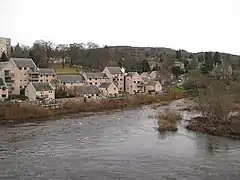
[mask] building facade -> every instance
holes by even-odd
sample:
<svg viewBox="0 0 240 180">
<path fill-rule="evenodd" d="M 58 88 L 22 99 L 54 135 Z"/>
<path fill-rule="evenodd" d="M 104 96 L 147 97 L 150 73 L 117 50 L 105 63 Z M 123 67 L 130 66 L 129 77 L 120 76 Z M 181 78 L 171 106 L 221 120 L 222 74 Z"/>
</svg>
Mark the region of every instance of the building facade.
<svg viewBox="0 0 240 180">
<path fill-rule="evenodd" d="M 105 67 L 105 70 L 104 68 L 103 73 L 105 73 L 110 80 L 110 81 L 115 83 L 121 93 L 122 91 L 123 93 L 125 85 L 124 80 L 124 74 L 121 69 L 120 67 Z"/>
<path fill-rule="evenodd" d="M 11 39 L 9 38 L 0 37 L 0 56 L 1 56 L 3 52 L 9 57 L 11 56 Z"/>
<path fill-rule="evenodd" d="M 129 93 L 129 94 L 133 94 L 142 93 L 144 92 L 144 84 L 143 84 L 141 76 L 136 72 L 130 72 L 126 75 L 125 80 L 125 91 Z"/>
</svg>

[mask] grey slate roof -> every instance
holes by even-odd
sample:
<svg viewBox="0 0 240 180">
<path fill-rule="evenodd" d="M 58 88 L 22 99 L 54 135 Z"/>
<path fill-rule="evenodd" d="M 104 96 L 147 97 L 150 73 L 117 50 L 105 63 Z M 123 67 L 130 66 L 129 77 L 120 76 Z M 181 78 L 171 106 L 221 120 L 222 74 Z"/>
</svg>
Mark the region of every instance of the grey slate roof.
<svg viewBox="0 0 240 180">
<path fill-rule="evenodd" d="M 127 75 L 128 76 L 132 77 L 133 76 L 137 73 L 138 74 L 137 72 L 128 72 Z"/>
<path fill-rule="evenodd" d="M 41 74 L 56 74 L 56 71 L 55 73 L 54 69 L 41 68 L 38 70 L 36 71 L 39 72 Z"/>
<path fill-rule="evenodd" d="M 113 83 L 104 82 L 106 83 L 102 83 L 99 87 L 100 88 L 107 88 Z"/>
<path fill-rule="evenodd" d="M 147 81 L 149 82 L 145 85 L 150 86 L 154 86 L 160 81 Z"/>
<path fill-rule="evenodd" d="M 149 80 L 149 78 L 147 77 L 142 77 L 142 79 L 144 82 L 148 82 Z"/>
<path fill-rule="evenodd" d="M 85 73 L 86 77 L 89 78 L 107 78 L 106 74 L 104 73 L 98 72 L 92 73 L 94 72 L 89 72 Z"/>
<path fill-rule="evenodd" d="M 75 87 L 75 89 L 78 95 L 82 95 L 95 94 L 101 94 L 100 90 L 96 87 L 98 86 L 92 85 L 88 85 L 84 86 L 79 86 Z"/>
<path fill-rule="evenodd" d="M 107 67 L 111 74 L 123 74 L 123 73 L 120 67 Z"/>
<path fill-rule="evenodd" d="M 0 62 L 0 69 L 4 68 L 9 62 L 10 61 L 5 61 L 7 62 Z"/>
<path fill-rule="evenodd" d="M 83 76 L 81 75 L 58 75 L 58 79 L 62 82 L 71 83 L 78 82 L 83 83 L 85 80 Z"/>
<path fill-rule="evenodd" d="M 144 72 L 140 75 L 143 77 L 148 77 L 149 75 L 149 73 L 148 72 Z"/>
<path fill-rule="evenodd" d="M 21 66 L 21 68 L 24 67 L 32 68 L 36 68 L 36 66 L 32 59 L 22 58 L 11 58 L 11 59 L 16 65 L 16 66 L 20 68 Z"/>
<path fill-rule="evenodd" d="M 32 82 L 32 84 L 36 91 L 49 91 L 53 90 L 53 88 L 50 83 L 46 82 Z"/>
</svg>

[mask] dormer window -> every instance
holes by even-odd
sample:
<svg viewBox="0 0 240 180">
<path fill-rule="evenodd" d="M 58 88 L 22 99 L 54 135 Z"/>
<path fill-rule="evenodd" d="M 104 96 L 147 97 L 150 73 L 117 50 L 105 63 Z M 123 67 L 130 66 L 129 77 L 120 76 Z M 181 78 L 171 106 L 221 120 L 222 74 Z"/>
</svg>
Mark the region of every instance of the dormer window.
<svg viewBox="0 0 240 180">
<path fill-rule="evenodd" d="M 24 70 L 27 70 L 26 66 L 25 68 L 24 66 Z"/>
</svg>

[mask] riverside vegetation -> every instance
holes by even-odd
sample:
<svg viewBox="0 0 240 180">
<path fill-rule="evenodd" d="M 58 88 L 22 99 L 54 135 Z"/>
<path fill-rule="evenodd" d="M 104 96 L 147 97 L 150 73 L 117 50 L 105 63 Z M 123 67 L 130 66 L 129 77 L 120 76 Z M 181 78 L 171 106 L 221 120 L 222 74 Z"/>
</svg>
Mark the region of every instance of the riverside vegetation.
<svg viewBox="0 0 240 180">
<path fill-rule="evenodd" d="M 170 92 L 170 93 L 163 95 L 138 95 L 132 96 L 127 99 L 105 100 L 94 101 L 84 102 L 79 102 L 71 101 L 63 104 L 62 108 L 56 109 L 53 110 L 38 106 L 34 106 L 29 104 L 9 104 L 1 106 L 0 113 L 0 122 L 3 123 L 10 123 L 8 122 L 17 123 L 29 121 L 34 121 L 39 119 L 73 113 L 90 112 L 96 112 L 100 111 L 118 109 L 120 108 L 133 107 L 137 106 L 163 102 L 179 99 L 184 97 L 183 93 Z"/>
<path fill-rule="evenodd" d="M 238 138 L 240 137 L 240 122 L 239 109 L 240 100 L 239 102 L 240 94 L 240 80 L 236 77 L 227 78 L 223 76 L 219 78 L 214 77 L 205 75 L 198 75 L 193 78 L 189 78 L 189 81 L 185 84 L 185 88 L 190 92 L 196 96 L 196 106 L 190 108 L 190 110 L 195 110 L 200 111 L 202 115 L 191 120 L 186 128 L 193 131 L 219 136 Z"/>
</svg>

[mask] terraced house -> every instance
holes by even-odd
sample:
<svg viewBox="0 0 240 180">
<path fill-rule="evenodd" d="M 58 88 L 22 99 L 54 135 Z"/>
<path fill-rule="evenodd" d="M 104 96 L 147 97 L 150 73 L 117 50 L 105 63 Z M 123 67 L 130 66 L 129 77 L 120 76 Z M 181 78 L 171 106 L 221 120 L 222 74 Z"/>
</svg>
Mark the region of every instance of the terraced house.
<svg viewBox="0 0 240 180">
<path fill-rule="evenodd" d="M 57 77 L 57 75 L 55 71 L 53 70 L 55 69 L 51 69 L 42 68 L 38 69 L 35 71 L 30 71 L 29 74 L 29 81 L 32 82 L 51 82 L 51 81 L 56 79 Z"/>
<path fill-rule="evenodd" d="M 84 73 L 83 75 L 85 79 L 89 85 L 94 85 L 99 86 L 103 83 L 107 82 L 111 82 L 110 81 L 106 74 L 105 73 L 97 72 L 96 73 L 88 72 L 89 73 Z"/>
<path fill-rule="evenodd" d="M 52 85 L 48 82 L 30 82 L 25 90 L 25 95 L 30 101 L 34 101 L 38 99 L 47 99 L 51 100 L 55 99 L 55 91 Z"/>
<path fill-rule="evenodd" d="M 84 77 L 82 76 L 84 75 L 58 75 L 58 79 L 61 85 L 67 89 L 70 89 L 76 86 L 82 86 L 87 85 L 87 83 Z"/>
<path fill-rule="evenodd" d="M 110 80 L 110 81 L 115 83 L 119 90 L 119 91 L 123 92 L 124 90 L 124 74 L 121 69 L 120 67 L 105 67 L 105 70 L 104 68 L 103 73 L 105 73 Z"/>
</svg>

